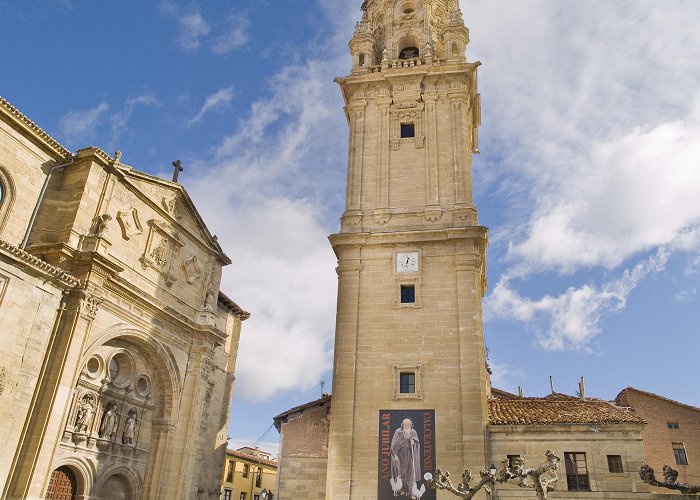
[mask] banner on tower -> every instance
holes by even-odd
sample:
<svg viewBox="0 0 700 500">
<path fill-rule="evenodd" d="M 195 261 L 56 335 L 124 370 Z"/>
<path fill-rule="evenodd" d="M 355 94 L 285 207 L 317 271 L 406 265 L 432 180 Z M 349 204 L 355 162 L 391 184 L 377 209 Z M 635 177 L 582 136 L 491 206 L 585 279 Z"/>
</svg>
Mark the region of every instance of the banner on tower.
<svg viewBox="0 0 700 500">
<path fill-rule="evenodd" d="M 379 416 L 378 496 L 378 500 L 396 500 L 397 496 L 411 499 L 436 500 L 436 490 L 429 489 L 426 483 L 426 474 L 435 475 L 435 410 L 381 410 Z"/>
</svg>

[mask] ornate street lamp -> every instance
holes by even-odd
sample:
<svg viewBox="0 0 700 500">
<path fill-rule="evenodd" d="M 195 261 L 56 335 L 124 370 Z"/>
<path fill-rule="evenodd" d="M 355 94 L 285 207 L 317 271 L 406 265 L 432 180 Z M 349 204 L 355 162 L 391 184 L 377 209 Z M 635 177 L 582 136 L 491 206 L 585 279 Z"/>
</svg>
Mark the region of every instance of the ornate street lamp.
<svg viewBox="0 0 700 500">
<path fill-rule="evenodd" d="M 667 465 L 664 465 L 663 469 L 664 481 L 662 482 L 656 479 L 654 471 L 651 467 L 644 463 L 640 469 L 640 476 L 642 481 L 652 486 L 670 489 L 679 491 L 684 494 L 700 494 L 700 485 L 694 485 L 677 482 L 678 472 Z"/>
<path fill-rule="evenodd" d="M 268 489 L 263 489 L 261 492 L 261 498 L 264 500 L 272 500 L 274 496 L 272 491 L 266 490 Z"/>
<path fill-rule="evenodd" d="M 513 480 L 518 480 L 518 487 L 535 489 L 538 499 L 546 500 L 548 492 L 554 489 L 553 485 L 558 479 L 556 472 L 561 458 L 551 450 L 546 451 L 546 462 L 533 469 L 525 468 L 523 458 L 517 457 L 512 460 L 504 459 L 502 469 L 499 473 L 493 464 L 488 471 L 480 471 L 480 482 L 471 488 L 469 484 L 472 479 L 472 474 L 470 470 L 465 470 L 462 476 L 462 481 L 455 487 L 451 480 L 449 472 L 443 472 L 437 468 L 435 478 L 426 473 L 426 479 L 429 487 L 435 489 L 444 489 L 465 500 L 472 499 L 482 488 L 489 494 L 496 482 L 503 483 Z"/>
</svg>

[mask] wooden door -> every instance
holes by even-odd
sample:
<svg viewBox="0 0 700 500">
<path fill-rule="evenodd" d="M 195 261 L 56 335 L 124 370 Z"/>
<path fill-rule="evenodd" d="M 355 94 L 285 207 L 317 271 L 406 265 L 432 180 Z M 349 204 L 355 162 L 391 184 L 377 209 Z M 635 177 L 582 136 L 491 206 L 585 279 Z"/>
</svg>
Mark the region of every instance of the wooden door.
<svg viewBox="0 0 700 500">
<path fill-rule="evenodd" d="M 46 500 L 75 500 L 77 485 L 75 474 L 67 467 L 60 467 L 52 472 L 49 485 L 46 496 Z"/>
</svg>

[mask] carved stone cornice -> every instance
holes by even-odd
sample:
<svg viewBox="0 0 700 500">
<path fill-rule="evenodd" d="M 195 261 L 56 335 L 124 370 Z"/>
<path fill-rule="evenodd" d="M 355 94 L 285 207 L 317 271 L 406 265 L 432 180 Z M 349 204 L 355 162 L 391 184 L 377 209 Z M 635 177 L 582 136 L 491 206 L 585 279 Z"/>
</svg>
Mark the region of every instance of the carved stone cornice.
<svg viewBox="0 0 700 500">
<path fill-rule="evenodd" d="M 48 149 L 53 153 L 64 159 L 68 159 L 72 156 L 71 152 L 52 137 L 5 99 L 0 96 L 0 111 L 14 122 L 16 127 L 23 129 L 41 141 L 45 148 Z"/>
<path fill-rule="evenodd" d="M 65 288 L 76 288 L 80 287 L 81 283 L 79 279 L 33 255 L 5 241 L 0 239 L 0 254 L 12 259 L 21 262 L 30 268 L 37 274 L 47 278 L 51 281 Z"/>
</svg>

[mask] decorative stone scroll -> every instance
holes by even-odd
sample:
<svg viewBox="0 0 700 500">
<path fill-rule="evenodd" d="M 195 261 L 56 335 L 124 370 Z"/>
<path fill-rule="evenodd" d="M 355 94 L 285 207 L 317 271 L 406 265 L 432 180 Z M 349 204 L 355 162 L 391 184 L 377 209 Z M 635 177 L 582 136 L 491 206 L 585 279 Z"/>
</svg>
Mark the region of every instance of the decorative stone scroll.
<svg viewBox="0 0 700 500">
<path fill-rule="evenodd" d="M 167 286 L 171 286 L 176 280 L 174 262 L 179 251 L 183 244 L 178 234 L 163 222 L 152 219 L 148 221 L 150 228 L 145 250 L 140 260 L 141 264 L 144 269 L 153 268 L 165 277 L 165 282 Z"/>
<path fill-rule="evenodd" d="M 184 260 L 182 267 L 188 284 L 193 284 L 196 280 L 200 278 L 202 274 L 202 266 L 198 259 L 194 254 L 188 258 Z"/>
<path fill-rule="evenodd" d="M 120 226 L 123 239 L 128 240 L 137 235 L 142 234 L 143 230 L 139 219 L 137 209 L 132 207 L 131 209 L 124 211 L 119 211 L 117 214 L 117 220 Z"/>
</svg>

